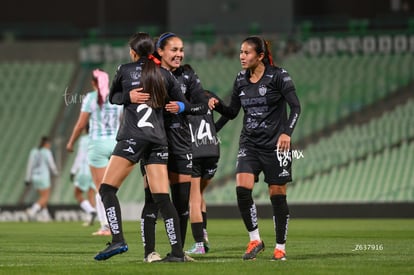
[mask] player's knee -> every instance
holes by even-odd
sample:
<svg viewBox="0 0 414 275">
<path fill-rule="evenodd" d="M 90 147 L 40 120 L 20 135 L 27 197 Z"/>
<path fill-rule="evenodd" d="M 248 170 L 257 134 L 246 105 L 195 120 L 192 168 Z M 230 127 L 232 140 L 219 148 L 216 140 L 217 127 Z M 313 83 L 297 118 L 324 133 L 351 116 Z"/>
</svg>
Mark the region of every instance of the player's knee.
<svg viewBox="0 0 414 275">
<path fill-rule="evenodd" d="M 99 193 L 101 197 L 102 198 L 103 198 L 107 195 L 111 193 L 115 194 L 116 193 L 118 189 L 117 188 L 112 186 L 108 184 L 102 183 L 104 184 L 101 184 L 99 191 Z"/>
<path fill-rule="evenodd" d="M 236 190 L 237 198 L 240 201 L 251 200 L 252 196 L 252 190 L 244 187 L 239 186 L 235 188 L 237 189 Z"/>
</svg>

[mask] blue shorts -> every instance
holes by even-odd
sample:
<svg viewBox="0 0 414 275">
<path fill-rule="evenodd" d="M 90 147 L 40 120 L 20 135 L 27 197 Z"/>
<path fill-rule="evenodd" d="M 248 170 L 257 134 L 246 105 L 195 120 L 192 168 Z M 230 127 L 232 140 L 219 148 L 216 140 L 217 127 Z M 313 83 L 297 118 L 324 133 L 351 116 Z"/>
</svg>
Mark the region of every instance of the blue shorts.
<svg viewBox="0 0 414 275">
<path fill-rule="evenodd" d="M 91 166 L 98 168 L 102 168 L 107 166 L 111 155 L 116 144 L 116 140 L 114 139 L 105 139 L 101 140 L 89 140 L 88 149 L 88 164 Z"/>
</svg>

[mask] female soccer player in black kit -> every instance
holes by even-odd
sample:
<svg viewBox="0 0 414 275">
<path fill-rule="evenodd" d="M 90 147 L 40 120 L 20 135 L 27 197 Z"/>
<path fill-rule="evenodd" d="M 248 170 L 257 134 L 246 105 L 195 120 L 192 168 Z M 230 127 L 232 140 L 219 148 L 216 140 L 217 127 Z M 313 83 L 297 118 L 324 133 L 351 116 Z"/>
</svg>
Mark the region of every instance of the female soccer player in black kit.
<svg viewBox="0 0 414 275">
<path fill-rule="evenodd" d="M 276 236 L 276 244 L 272 260 L 286 260 L 285 247 L 289 216 L 289 211 L 286 196 L 287 183 L 291 181 L 291 164 L 292 160 L 290 151 L 291 137 L 300 113 L 300 104 L 291 78 L 285 70 L 273 65 L 271 54 L 269 50 L 268 42 L 260 37 L 253 36 L 245 39 L 241 44 L 240 55 L 241 66 L 243 70 L 239 72 L 235 80 L 229 109 L 222 104 L 217 104 L 216 109 L 222 109 L 226 117 L 232 119 L 236 117 L 241 107 L 244 111 L 243 126 L 240 136 L 239 150 L 237 158 L 236 179 L 237 184 L 236 191 L 239 210 L 245 225 L 249 233 L 250 241 L 242 260 L 255 259 L 257 254 L 265 249 L 264 242 L 260 239 L 256 207 L 252 197 L 252 190 L 255 182 L 260 172 L 264 172 L 264 180 L 268 185 L 269 194 L 273 212 L 273 217 Z M 287 104 L 290 108 L 289 116 L 287 110 Z"/>
<path fill-rule="evenodd" d="M 187 261 L 183 251 L 177 212 L 170 200 L 167 168 L 168 152 L 168 146 L 164 125 L 164 106 L 167 111 L 171 109 L 191 110 L 195 113 L 206 113 L 207 105 L 190 106 L 182 95 L 180 88 L 173 76 L 167 71 L 158 67 L 154 62 L 153 56 L 154 46 L 151 37 L 145 33 L 137 33 L 131 37 L 129 42 L 131 58 L 133 62 L 119 66 L 110 90 L 110 103 L 124 105 L 124 114 L 122 123 L 117 135 L 117 142 L 104 176 L 99 192 L 102 198 L 112 235 L 112 241 L 107 248 L 95 255 L 95 260 L 105 260 L 113 256 L 127 251 L 128 247 L 124 239 L 122 227 L 121 210 L 116 193 L 135 164 L 141 160 L 145 162 L 145 168 L 153 198 L 163 217 L 167 234 L 172 250 L 162 261 L 172 262 Z M 181 101 L 181 103 L 171 102 L 166 105 L 167 97 Z"/>
<path fill-rule="evenodd" d="M 178 114 L 165 113 L 165 125 L 168 141 L 169 154 L 168 155 L 168 172 L 171 188 L 172 201 L 179 215 L 181 236 L 183 247 L 186 236 L 189 212 L 189 204 L 190 188 L 192 169 L 192 152 L 191 135 L 186 112 Z M 181 66 L 181 62 L 184 56 L 183 43 L 181 39 L 173 33 L 168 32 L 161 35 L 156 44 L 157 51 L 154 55 L 161 60 L 161 66 L 172 73 L 180 84 L 182 93 L 188 99 L 192 97 L 194 102 L 207 105 L 208 100 L 201 85 L 198 77 L 192 68 L 188 65 Z M 141 227 L 145 253 L 144 261 L 151 262 L 160 256 L 155 251 L 155 225 L 158 209 L 151 196 L 151 192 L 147 187 L 145 190 L 145 203 L 142 214 L 141 221 Z M 212 99 L 212 103 L 218 100 Z"/>
<path fill-rule="evenodd" d="M 219 139 L 216 132 L 213 112 L 209 110 L 205 115 L 189 115 L 188 118 L 190 123 L 190 127 L 192 135 L 192 144 L 193 166 L 190 195 L 190 219 L 193 236 L 195 242 L 191 248 L 185 252 L 191 254 L 204 254 L 208 252 L 209 248 L 209 244 L 207 230 L 207 215 L 206 204 L 203 195 L 205 188 L 209 185 L 217 170 L 217 166 L 220 155 Z M 205 91 L 207 97 L 219 98 L 215 94 L 210 91 Z M 190 102 L 196 103 L 197 99 L 190 98 Z"/>
</svg>

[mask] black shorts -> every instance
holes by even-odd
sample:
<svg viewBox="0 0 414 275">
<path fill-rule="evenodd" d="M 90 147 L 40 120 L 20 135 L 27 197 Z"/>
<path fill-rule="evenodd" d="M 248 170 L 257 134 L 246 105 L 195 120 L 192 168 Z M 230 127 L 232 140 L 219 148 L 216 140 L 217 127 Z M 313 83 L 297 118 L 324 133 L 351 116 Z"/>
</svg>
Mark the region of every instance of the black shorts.
<svg viewBox="0 0 414 275">
<path fill-rule="evenodd" d="M 144 165 L 151 164 L 167 164 L 168 160 L 168 146 L 164 145 L 156 144 L 151 142 L 145 141 L 137 141 L 133 139 L 124 140 L 118 141 L 116 145 L 112 154 L 118 156 L 125 158 L 129 160 L 134 163 L 138 163 L 141 159 Z"/>
<path fill-rule="evenodd" d="M 250 173 L 254 174 L 256 180 L 261 172 L 263 172 L 265 177 L 264 180 L 268 185 L 283 185 L 292 180 L 292 173 L 291 168 L 292 162 L 291 151 L 285 153 L 274 151 L 248 147 L 240 147 L 237 158 L 236 173 Z"/>
<path fill-rule="evenodd" d="M 192 156 L 191 154 L 175 155 L 171 154 L 169 155 L 168 164 L 168 171 L 171 172 L 178 173 L 176 174 L 191 175 L 192 173 Z"/>
<path fill-rule="evenodd" d="M 201 177 L 203 179 L 209 179 L 213 178 L 217 170 L 217 166 L 219 158 L 220 157 L 208 157 L 204 158 L 199 158 L 193 159 L 193 162 L 192 177 L 195 178 Z"/>
</svg>

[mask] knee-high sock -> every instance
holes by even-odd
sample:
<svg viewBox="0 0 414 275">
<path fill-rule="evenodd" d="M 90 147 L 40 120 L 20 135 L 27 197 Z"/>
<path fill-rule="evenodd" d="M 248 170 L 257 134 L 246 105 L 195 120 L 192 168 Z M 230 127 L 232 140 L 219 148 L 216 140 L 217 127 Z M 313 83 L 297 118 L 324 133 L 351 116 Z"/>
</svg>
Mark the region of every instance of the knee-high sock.
<svg viewBox="0 0 414 275">
<path fill-rule="evenodd" d="M 207 227 L 207 212 L 202 212 L 203 224 L 203 229 L 205 229 L 206 231 Z"/>
<path fill-rule="evenodd" d="M 106 225 L 108 224 L 107 219 L 105 212 L 103 202 L 102 204 L 102 199 L 98 191 L 95 196 L 96 204 L 95 206 L 97 214 L 98 220 L 100 221 L 101 227 L 102 228 Z"/>
<path fill-rule="evenodd" d="M 147 187 L 145 190 L 145 204 L 142 211 L 141 220 L 141 233 L 144 249 L 145 257 L 147 257 L 150 253 L 155 251 L 155 230 L 156 222 L 158 215 L 158 208 L 153 199 L 149 188 Z"/>
<path fill-rule="evenodd" d="M 180 224 L 181 238 L 183 248 L 185 243 L 189 214 L 189 198 L 191 182 L 183 182 L 182 183 L 178 183 L 171 185 L 171 191 L 172 201 L 177 211 L 179 219 Z"/>
<path fill-rule="evenodd" d="M 182 245 L 180 229 L 179 225 L 177 212 L 172 203 L 170 199 L 169 194 L 159 193 L 155 193 L 157 194 L 153 194 L 153 198 L 160 211 L 163 218 L 167 235 L 172 249 L 171 254 L 177 257 L 183 257 L 184 255 Z"/>
<path fill-rule="evenodd" d="M 203 223 L 202 222 L 199 222 L 195 223 L 191 223 L 191 227 L 194 240 L 199 243 L 204 241 Z"/>
<path fill-rule="evenodd" d="M 256 205 L 254 203 L 252 196 L 252 190 L 242 187 L 237 187 L 236 189 L 238 206 L 241 216 L 248 231 L 249 232 L 253 231 L 258 228 L 257 213 Z"/>
<path fill-rule="evenodd" d="M 288 229 L 289 213 L 289 209 L 287 204 L 286 195 L 274 195 L 270 198 L 271 200 L 273 211 L 273 217 L 274 225 L 276 236 L 276 243 L 279 244 L 285 244 L 286 242 Z"/>
<path fill-rule="evenodd" d="M 116 193 L 118 189 L 110 185 L 103 183 L 100 188 L 99 192 L 101 196 L 109 226 L 112 234 L 112 242 L 120 242 L 124 241 L 124 238 L 122 228 L 122 223 L 121 210 L 120 205 Z"/>
</svg>

